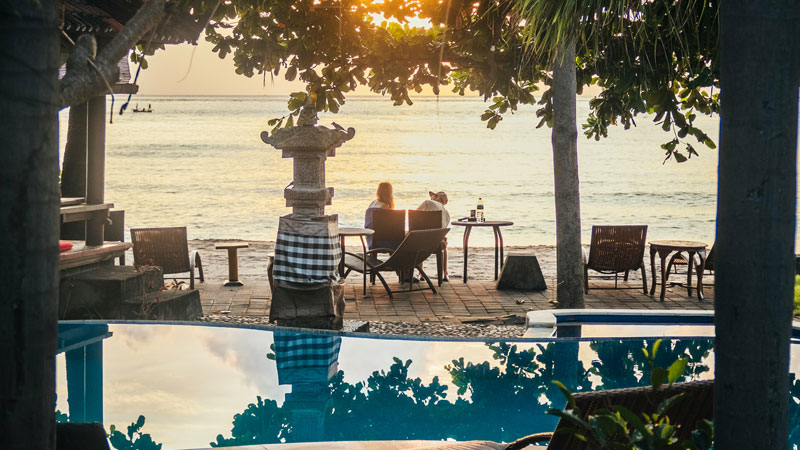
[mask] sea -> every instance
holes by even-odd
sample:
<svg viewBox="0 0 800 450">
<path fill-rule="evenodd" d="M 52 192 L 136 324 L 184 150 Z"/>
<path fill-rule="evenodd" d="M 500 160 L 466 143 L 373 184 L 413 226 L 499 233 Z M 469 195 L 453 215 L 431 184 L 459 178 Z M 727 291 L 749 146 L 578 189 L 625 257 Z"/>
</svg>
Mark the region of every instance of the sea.
<svg viewBox="0 0 800 450">
<path fill-rule="evenodd" d="M 513 225 L 502 230 L 506 246 L 555 245 L 556 237 L 551 129 L 539 127 L 535 106 L 522 106 L 513 114 L 507 114 L 493 131 L 479 119 L 490 103 L 474 97 L 413 97 L 413 105 L 394 106 L 388 97 L 349 97 L 338 113 L 319 113 L 319 125 L 332 127 L 331 122 L 356 129 L 355 137 L 342 145 L 326 162 L 326 184 L 334 188 L 334 198 L 325 213 L 338 214 L 340 226 L 363 226 L 364 210 L 370 203 L 381 180 L 393 183 L 396 208 L 416 208 L 433 191 L 445 191 L 449 198 L 448 210 L 453 220 L 467 216 L 482 198 L 486 219 L 512 221 Z M 286 115 L 287 96 L 211 97 L 205 96 L 136 96 L 123 116 L 117 113 L 125 97 L 115 97 L 113 123 L 106 126 L 106 200 L 125 212 L 126 227 L 187 226 L 190 239 L 233 239 L 275 241 L 279 216 L 292 212 L 285 204 L 283 189 L 292 182 L 292 160 L 281 158 L 281 152 L 262 142 L 259 134 L 272 129 L 266 121 Z M 698 144 L 699 155 L 683 163 L 667 160 L 660 145 L 675 137 L 653 122 L 653 116 L 637 116 L 635 128 L 610 127 L 608 137 L 598 140 L 585 138 L 580 126 L 589 112 L 588 98 L 579 97 L 577 104 L 582 241 L 589 242 L 592 224 L 648 224 L 648 239 L 678 239 L 702 241 L 711 246 L 715 233 L 718 151 Z M 696 124 L 718 142 L 719 117 L 698 117 Z M 493 235 L 486 229 L 471 233 L 470 245 L 493 246 Z M 68 122 L 68 109 L 60 113 L 62 159 Z M 152 113 L 131 113 L 135 105 L 152 108 Z"/>
</svg>

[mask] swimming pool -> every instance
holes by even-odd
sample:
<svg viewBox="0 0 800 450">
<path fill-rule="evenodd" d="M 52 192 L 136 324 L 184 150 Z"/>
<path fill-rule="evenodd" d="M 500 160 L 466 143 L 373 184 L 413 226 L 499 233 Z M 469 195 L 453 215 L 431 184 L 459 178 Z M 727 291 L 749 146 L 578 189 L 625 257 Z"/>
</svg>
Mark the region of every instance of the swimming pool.
<svg viewBox="0 0 800 450">
<path fill-rule="evenodd" d="M 510 441 L 530 433 L 553 430 L 557 419 L 545 413 L 551 407 L 563 407 L 563 397 L 551 383 L 555 378 L 579 391 L 647 385 L 650 370 L 641 348 L 652 345 L 656 338 L 525 339 L 502 341 L 402 339 L 287 330 L 226 327 L 203 324 L 64 322 L 59 325 L 59 354 L 57 358 L 57 410 L 76 421 L 95 420 L 123 431 L 141 415 L 146 419 L 141 431 L 168 449 L 284 442 L 343 440 L 448 439 Z M 684 380 L 713 379 L 713 337 L 663 339 L 656 364 L 665 368 L 680 355 L 690 359 Z M 791 418 L 797 417 L 800 382 L 792 380 Z M 793 342 L 791 372 L 797 374 L 800 347 Z M 800 443 L 800 436 L 792 436 L 792 443 Z"/>
</svg>

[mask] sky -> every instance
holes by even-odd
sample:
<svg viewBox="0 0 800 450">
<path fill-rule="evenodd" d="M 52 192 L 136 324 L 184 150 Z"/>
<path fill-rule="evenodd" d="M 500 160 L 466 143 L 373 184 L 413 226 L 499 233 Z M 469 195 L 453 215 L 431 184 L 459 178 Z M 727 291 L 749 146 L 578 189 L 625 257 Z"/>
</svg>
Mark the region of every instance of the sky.
<svg viewBox="0 0 800 450">
<path fill-rule="evenodd" d="M 191 44 L 167 45 L 165 50 L 161 50 L 148 58 L 148 69 L 141 71 L 138 81 L 140 95 L 286 95 L 291 92 L 304 91 L 304 84 L 298 81 L 290 82 L 285 80 L 283 71 L 276 77 L 267 76 L 265 81 L 263 75 L 257 75 L 251 78 L 235 73 L 232 55 L 228 55 L 225 59 L 220 59 L 216 53 L 212 52 L 213 45 L 201 37 L 197 46 Z M 379 95 L 370 92 L 367 88 L 356 89 L 356 95 Z M 442 95 L 451 95 L 448 89 L 442 89 Z M 136 66 L 131 66 L 131 76 L 135 75 Z"/>
<path fill-rule="evenodd" d="M 140 95 L 284 95 L 291 92 L 304 90 L 302 83 L 285 81 L 282 73 L 271 80 L 268 75 L 265 86 L 263 76 L 246 77 L 235 73 L 232 56 L 228 55 L 227 59 L 220 59 L 217 54 L 212 52 L 213 45 L 201 38 L 196 46 L 190 44 L 168 45 L 165 50 L 158 51 L 155 55 L 148 57 L 148 69 L 141 71 L 138 81 Z M 136 68 L 132 67 L 132 77 Z"/>
</svg>

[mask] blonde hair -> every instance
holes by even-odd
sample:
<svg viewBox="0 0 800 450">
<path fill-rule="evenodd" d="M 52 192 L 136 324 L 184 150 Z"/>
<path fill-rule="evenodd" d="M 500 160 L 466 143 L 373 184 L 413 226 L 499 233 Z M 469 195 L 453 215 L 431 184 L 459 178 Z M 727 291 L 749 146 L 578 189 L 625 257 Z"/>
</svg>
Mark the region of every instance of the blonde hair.
<svg viewBox="0 0 800 450">
<path fill-rule="evenodd" d="M 376 199 L 381 202 L 385 203 L 390 209 L 394 209 L 395 205 L 393 195 L 393 188 L 391 183 L 387 182 L 381 182 L 378 186 L 376 194 Z"/>
</svg>

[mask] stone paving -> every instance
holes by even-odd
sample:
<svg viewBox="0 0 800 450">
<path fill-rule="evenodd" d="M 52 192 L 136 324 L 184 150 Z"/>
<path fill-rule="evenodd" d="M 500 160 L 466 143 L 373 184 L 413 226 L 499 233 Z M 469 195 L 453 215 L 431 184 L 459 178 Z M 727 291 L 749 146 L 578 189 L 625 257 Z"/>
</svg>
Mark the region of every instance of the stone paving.
<svg viewBox="0 0 800 450">
<path fill-rule="evenodd" d="M 556 298 L 555 279 L 547 277 L 548 289 L 540 292 L 512 291 L 498 291 L 493 280 L 471 280 L 466 284 L 459 280 L 444 283 L 438 290 L 439 294 L 434 294 L 429 290 L 406 293 L 396 293 L 391 300 L 380 283 L 367 286 L 367 296 L 363 295 L 361 275 L 353 275 L 348 278 L 345 288 L 346 307 L 344 320 L 352 320 L 411 323 L 415 324 L 512 323 L 532 310 L 552 309 Z M 713 279 L 703 281 L 711 282 L 704 289 L 705 299 L 698 302 L 694 288 L 692 298 L 683 285 L 668 286 L 664 303 L 658 301 L 659 288 L 653 298 L 642 293 L 641 281 L 619 282 L 627 289 L 598 289 L 613 287 L 614 282 L 607 280 L 594 280 L 590 279 L 590 290 L 585 299 L 586 308 L 641 309 L 696 309 L 713 310 L 714 300 Z M 198 283 L 204 314 L 214 316 L 225 315 L 233 317 L 244 317 L 263 320 L 269 316 L 270 298 L 267 280 L 243 280 L 244 287 L 224 287 L 221 280 L 207 280 L 203 283 Z M 387 280 L 393 289 L 399 288 L 398 283 Z"/>
</svg>

